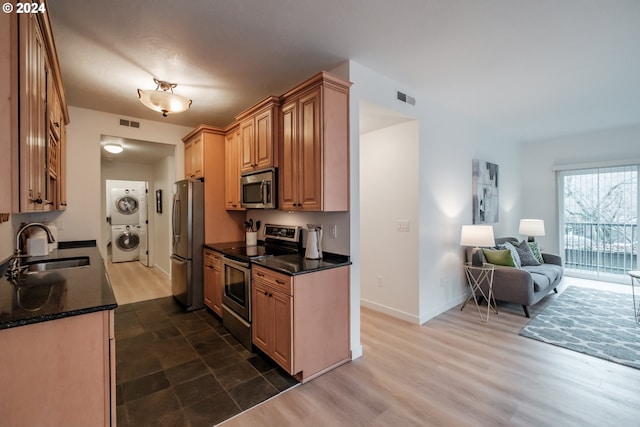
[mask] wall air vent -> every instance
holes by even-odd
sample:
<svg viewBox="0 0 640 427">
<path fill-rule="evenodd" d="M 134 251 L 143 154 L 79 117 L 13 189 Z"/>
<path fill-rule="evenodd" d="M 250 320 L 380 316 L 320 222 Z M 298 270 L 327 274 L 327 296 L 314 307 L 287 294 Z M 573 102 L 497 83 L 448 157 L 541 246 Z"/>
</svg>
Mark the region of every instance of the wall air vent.
<svg viewBox="0 0 640 427">
<path fill-rule="evenodd" d="M 120 119 L 120 125 L 134 128 L 138 128 L 140 127 L 140 123 L 135 121 L 131 121 L 124 119 Z"/>
<path fill-rule="evenodd" d="M 415 98 L 404 93 L 403 92 L 397 91 L 397 99 L 401 101 L 415 106 Z"/>
</svg>

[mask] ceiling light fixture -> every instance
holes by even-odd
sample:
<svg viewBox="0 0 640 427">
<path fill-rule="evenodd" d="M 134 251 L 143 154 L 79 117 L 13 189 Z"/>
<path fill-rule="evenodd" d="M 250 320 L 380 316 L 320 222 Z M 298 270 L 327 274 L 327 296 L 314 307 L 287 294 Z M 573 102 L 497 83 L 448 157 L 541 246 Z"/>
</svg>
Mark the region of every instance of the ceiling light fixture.
<svg viewBox="0 0 640 427">
<path fill-rule="evenodd" d="M 184 112 L 190 108 L 192 101 L 182 96 L 173 93 L 173 88 L 177 87 L 177 84 L 159 80 L 154 77 L 154 81 L 157 85 L 156 90 L 144 90 L 138 89 L 138 95 L 141 103 L 150 109 L 161 113 L 165 118 L 169 114 Z"/>
<path fill-rule="evenodd" d="M 124 149 L 122 145 L 117 143 L 106 143 L 103 148 L 108 152 L 110 153 L 117 154 L 121 153 Z"/>
</svg>

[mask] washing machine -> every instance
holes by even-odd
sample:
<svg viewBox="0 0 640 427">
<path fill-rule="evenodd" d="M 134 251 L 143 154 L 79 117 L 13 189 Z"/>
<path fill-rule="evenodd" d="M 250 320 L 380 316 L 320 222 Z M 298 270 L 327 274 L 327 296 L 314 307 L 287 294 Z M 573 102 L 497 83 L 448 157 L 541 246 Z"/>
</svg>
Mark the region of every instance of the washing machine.
<svg viewBox="0 0 640 427">
<path fill-rule="evenodd" d="M 146 222 L 147 218 L 146 211 L 146 189 L 142 185 L 141 187 L 121 188 L 112 188 L 111 193 L 111 225 L 135 225 Z"/>
<path fill-rule="evenodd" d="M 112 262 L 116 263 L 119 262 L 135 261 L 140 259 L 141 233 L 141 226 L 136 224 L 137 225 L 116 225 L 112 226 L 112 237 L 111 241 L 112 249 Z"/>
</svg>

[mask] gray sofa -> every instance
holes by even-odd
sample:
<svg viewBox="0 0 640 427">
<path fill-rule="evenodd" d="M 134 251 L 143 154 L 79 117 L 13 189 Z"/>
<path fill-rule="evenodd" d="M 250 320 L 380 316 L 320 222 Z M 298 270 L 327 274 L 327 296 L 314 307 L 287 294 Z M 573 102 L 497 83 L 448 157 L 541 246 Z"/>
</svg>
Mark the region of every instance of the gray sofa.
<svg viewBox="0 0 640 427">
<path fill-rule="evenodd" d="M 562 279 L 563 274 L 562 259 L 557 255 L 542 253 L 544 263 L 536 266 L 524 266 L 520 268 L 495 265 L 493 284 L 493 293 L 495 300 L 521 304 L 526 317 L 530 317 L 529 306 L 537 303 L 552 290 L 557 293 L 556 287 Z M 496 246 L 505 242 L 517 241 L 518 239 L 510 237 L 496 238 Z M 466 255 L 466 261 L 471 261 L 472 248 L 467 248 Z M 488 284 L 484 282 L 481 286 L 483 291 L 488 295 Z"/>
</svg>

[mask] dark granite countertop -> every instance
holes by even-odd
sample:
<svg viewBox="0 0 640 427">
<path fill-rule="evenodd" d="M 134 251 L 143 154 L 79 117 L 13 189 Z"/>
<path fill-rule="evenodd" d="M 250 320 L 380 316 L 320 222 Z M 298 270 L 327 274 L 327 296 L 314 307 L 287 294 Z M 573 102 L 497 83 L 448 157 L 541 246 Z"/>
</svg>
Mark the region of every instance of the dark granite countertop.
<svg viewBox="0 0 640 427">
<path fill-rule="evenodd" d="M 4 329 L 78 315 L 99 311 L 116 309 L 117 305 L 100 252 L 94 242 L 61 242 L 58 249 L 51 252 L 48 256 L 24 258 L 23 263 L 38 260 L 88 256 L 91 264 L 87 266 L 45 271 L 26 275 L 15 282 L 10 281 L 5 275 L 7 263 L 0 266 L 0 329 Z"/>
<path fill-rule="evenodd" d="M 351 263 L 349 256 L 334 254 L 325 252 L 322 259 L 316 260 L 305 259 L 304 255 L 299 254 L 279 255 L 271 257 L 258 259 L 252 262 L 252 263 L 289 275 L 297 275 L 311 273 L 318 271 L 350 265 Z"/>
<path fill-rule="evenodd" d="M 230 248 L 246 246 L 246 242 L 244 241 L 234 241 L 232 242 L 210 243 L 206 243 L 205 242 L 204 247 L 212 250 L 221 252 L 225 249 L 229 249 Z M 260 242 L 258 243 L 262 243 L 264 242 Z"/>
</svg>

